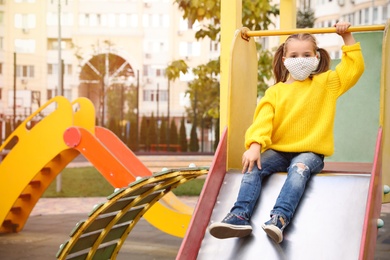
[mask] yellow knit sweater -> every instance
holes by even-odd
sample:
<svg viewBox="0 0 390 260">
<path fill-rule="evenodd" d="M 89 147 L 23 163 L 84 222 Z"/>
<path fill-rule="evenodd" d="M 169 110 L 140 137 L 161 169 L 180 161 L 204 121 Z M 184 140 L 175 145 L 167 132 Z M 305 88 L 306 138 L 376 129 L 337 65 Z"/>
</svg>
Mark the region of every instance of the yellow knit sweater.
<svg viewBox="0 0 390 260">
<path fill-rule="evenodd" d="M 247 129 L 245 137 L 245 145 L 248 150 L 251 143 L 255 142 L 262 145 L 262 151 L 269 149 L 273 149 L 284 152 L 314 152 L 328 156 L 333 154 L 334 150 L 334 136 L 333 132 L 337 98 L 354 86 L 364 71 L 364 62 L 360 46 L 360 42 L 352 45 L 342 46 L 343 55 L 341 61 L 336 67 L 334 71 L 330 70 L 302 81 L 296 81 L 290 84 L 280 82 L 270 87 L 260 101 L 256 109 L 252 125 Z"/>
</svg>

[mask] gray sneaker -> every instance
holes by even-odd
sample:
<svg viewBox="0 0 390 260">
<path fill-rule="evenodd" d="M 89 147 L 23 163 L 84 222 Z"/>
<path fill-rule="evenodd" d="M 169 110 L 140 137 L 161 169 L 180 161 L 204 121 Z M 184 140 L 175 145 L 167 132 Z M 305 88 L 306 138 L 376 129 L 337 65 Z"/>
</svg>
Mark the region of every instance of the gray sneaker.
<svg viewBox="0 0 390 260">
<path fill-rule="evenodd" d="M 235 215 L 231 213 L 228 213 L 226 217 L 221 221 L 223 222 L 216 222 L 210 225 L 209 227 L 209 231 L 211 235 L 217 238 L 222 239 L 236 237 L 244 237 L 250 235 L 252 231 L 252 228 L 248 220 L 247 220 L 240 216 Z"/>
<path fill-rule="evenodd" d="M 281 243 L 283 240 L 283 231 L 287 224 L 283 217 L 278 215 L 273 215 L 270 220 L 269 220 L 262 225 L 263 230 L 267 233 L 267 235 L 271 238 L 277 243 Z"/>
</svg>

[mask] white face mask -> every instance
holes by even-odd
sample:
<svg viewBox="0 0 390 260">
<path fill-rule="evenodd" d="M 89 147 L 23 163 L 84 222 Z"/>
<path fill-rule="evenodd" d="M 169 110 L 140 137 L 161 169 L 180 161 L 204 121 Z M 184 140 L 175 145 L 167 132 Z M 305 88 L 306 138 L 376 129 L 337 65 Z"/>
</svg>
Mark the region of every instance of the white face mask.
<svg viewBox="0 0 390 260">
<path fill-rule="evenodd" d="M 284 64 L 287 69 L 289 72 L 292 78 L 296 79 L 294 80 L 302 81 L 309 77 L 310 74 L 317 69 L 319 62 L 318 58 L 316 57 L 300 57 L 296 58 L 287 58 L 284 60 Z"/>
</svg>

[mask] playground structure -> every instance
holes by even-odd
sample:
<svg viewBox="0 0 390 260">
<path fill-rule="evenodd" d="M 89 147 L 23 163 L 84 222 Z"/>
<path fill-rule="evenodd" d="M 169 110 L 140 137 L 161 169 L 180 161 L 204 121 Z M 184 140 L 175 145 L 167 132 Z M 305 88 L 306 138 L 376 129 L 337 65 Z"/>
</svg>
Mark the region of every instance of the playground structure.
<svg viewBox="0 0 390 260">
<path fill-rule="evenodd" d="M 79 99 L 72 103 L 59 96 L 41 108 L 55 103 L 58 109 L 29 130 L 28 124 L 41 110 L 29 117 L 13 134 L 9 140 L 15 137 L 19 140 L 0 165 L 2 205 L 0 219 L 3 223 L 0 232 L 17 232 L 21 230 L 33 207 L 43 192 L 61 170 L 81 152 L 114 187 L 119 188 L 102 203 L 96 206 L 85 220 L 80 221 L 71 233 L 70 239 L 63 244 L 57 254 L 57 259 L 115 259 L 128 234 L 142 216 L 164 232 L 184 238 L 177 259 L 213 259 L 217 258 L 246 259 L 256 256 L 266 259 L 305 259 L 320 255 L 328 259 L 373 259 L 381 202 L 390 202 L 389 194 L 383 194 L 382 185 L 390 183 L 389 162 L 381 159 L 389 156 L 390 143 L 389 110 L 389 81 L 385 73 L 390 67 L 388 24 L 385 30 L 384 26 L 359 28 L 359 31 L 384 30 L 382 48 L 382 65 L 378 133 L 373 149 L 372 163 L 340 163 L 328 164 L 325 173 L 313 178 L 294 220 L 294 224 L 286 230 L 285 241 L 280 245 L 273 244 L 257 225 L 265 220 L 280 187 L 284 181 L 285 174 L 275 174 L 269 180 L 262 193 L 260 205 L 253 217 L 254 235 L 244 239 L 216 240 L 205 231 L 210 222 L 220 220 L 231 206 L 236 196 L 240 178 L 239 170 L 244 132 L 251 121 L 256 102 L 256 88 L 257 58 L 253 38 L 264 33 L 241 30 L 236 31 L 230 54 L 229 66 L 229 85 L 226 111 L 221 109 L 222 113 L 226 112 L 226 126 L 210 169 L 204 168 L 194 168 L 171 170 L 153 174 L 111 133 L 105 129 L 94 126 L 93 107 L 86 99 Z M 184 182 L 202 175 L 208 172 L 208 176 L 192 217 L 191 211 L 168 191 Z M 324 31 L 313 29 L 312 33 L 331 33 L 331 29 Z M 287 32 L 275 31 L 274 35 L 291 34 L 295 30 Z M 244 105 L 248 114 L 236 109 Z M 318 243 L 318 235 L 328 241 Z M 18 174 L 4 176 L 10 172 Z"/>
<path fill-rule="evenodd" d="M 2 198 L 0 212 L 0 233 L 18 232 L 22 230 L 33 208 L 48 186 L 68 163 L 81 153 L 88 159 L 113 187 L 122 188 L 135 181 L 137 177 L 144 177 L 153 175 L 139 160 L 112 132 L 104 128 L 95 126 L 95 112 L 92 104 L 87 98 L 80 98 L 71 103 L 65 97 L 55 97 L 27 118 L 7 139 L 0 148 L 2 153 L 9 143 L 15 142 L 6 155 L 0 165 L 1 180 L 0 185 L 0 194 Z M 170 193 L 159 202 L 144 217 L 156 227 L 169 234 L 183 238 L 193 210 Z M 32 127 L 30 125 L 33 120 L 50 108 L 54 110 Z M 164 220 L 177 219 L 170 225 L 164 225 Z"/>
</svg>

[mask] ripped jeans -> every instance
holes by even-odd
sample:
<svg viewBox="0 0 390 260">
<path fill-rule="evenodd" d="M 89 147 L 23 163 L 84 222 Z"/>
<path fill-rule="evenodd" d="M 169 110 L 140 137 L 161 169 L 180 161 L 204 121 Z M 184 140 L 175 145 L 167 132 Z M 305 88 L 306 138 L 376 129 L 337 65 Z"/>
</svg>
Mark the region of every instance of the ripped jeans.
<svg viewBox="0 0 390 260">
<path fill-rule="evenodd" d="M 268 150 L 261 154 L 261 162 L 262 170 L 255 165 L 251 172 L 246 172 L 243 176 L 237 199 L 230 212 L 249 220 L 251 217 L 254 209 L 260 195 L 262 182 L 265 177 L 277 172 L 288 172 L 287 178 L 281 190 L 273 209 L 270 214 L 271 216 L 276 214 L 284 217 L 287 226 L 292 218 L 302 196 L 305 190 L 306 185 L 312 174 L 318 173 L 324 168 L 324 156 L 310 152 L 298 153 L 281 152 L 273 150 Z"/>
</svg>

